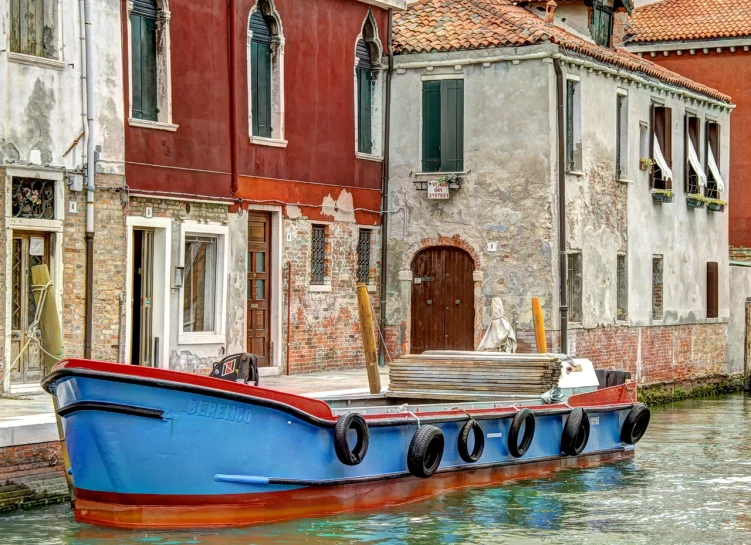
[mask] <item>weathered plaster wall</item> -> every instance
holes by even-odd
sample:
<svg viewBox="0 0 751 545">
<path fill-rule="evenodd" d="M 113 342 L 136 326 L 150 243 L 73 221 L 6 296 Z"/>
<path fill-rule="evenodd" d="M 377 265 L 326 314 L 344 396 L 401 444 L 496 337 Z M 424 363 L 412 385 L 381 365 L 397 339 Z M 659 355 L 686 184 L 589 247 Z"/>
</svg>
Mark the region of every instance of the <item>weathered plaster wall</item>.
<svg viewBox="0 0 751 545">
<path fill-rule="evenodd" d="M 739 373 L 744 372 L 746 332 L 746 313 L 745 309 L 747 300 L 751 297 L 751 267 L 741 266 L 730 266 L 729 274 L 730 280 L 730 320 L 728 326 L 727 342 L 728 346 L 727 354 L 728 364 L 728 371 L 732 373 Z"/>
<path fill-rule="evenodd" d="M 416 252 L 410 249 L 427 245 L 449 245 L 463 247 L 476 257 L 476 311 L 478 315 L 475 326 L 477 339 L 488 322 L 490 297 L 502 296 L 506 314 L 522 329 L 532 329 L 530 297 L 540 296 L 550 326 L 554 305 L 557 263 L 554 240 L 555 199 L 551 160 L 555 122 L 550 106 L 556 88 L 552 85 L 552 63 L 536 61 L 482 63 L 482 57 L 495 54 L 515 54 L 513 50 L 498 49 L 479 52 L 458 52 L 453 54 L 409 55 L 397 57 L 397 67 L 409 62 L 455 59 L 460 70 L 453 66 L 399 70 L 393 80 L 392 128 L 390 158 L 390 183 L 387 297 L 387 321 L 390 347 L 396 352 L 407 348 L 403 343 L 409 339 L 411 281 L 411 259 Z M 449 201 L 428 200 L 426 192 L 415 190 L 413 182 L 439 178 L 444 174 L 421 174 L 421 139 L 422 79 L 441 77 L 464 77 L 464 181 L 460 190 L 453 191 Z M 498 243 L 498 252 L 486 251 L 488 242 Z M 468 57 L 480 60 L 476 65 L 461 61 Z"/>
</svg>

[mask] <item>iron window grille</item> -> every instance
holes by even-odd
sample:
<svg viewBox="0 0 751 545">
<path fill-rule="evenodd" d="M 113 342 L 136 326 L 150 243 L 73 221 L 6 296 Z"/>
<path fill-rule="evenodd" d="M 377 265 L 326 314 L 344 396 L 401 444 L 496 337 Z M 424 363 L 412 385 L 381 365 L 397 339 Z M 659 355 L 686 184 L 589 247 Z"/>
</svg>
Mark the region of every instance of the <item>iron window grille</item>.
<svg viewBox="0 0 751 545">
<path fill-rule="evenodd" d="M 568 289 L 569 313 L 569 321 L 574 322 L 582 322 L 582 288 L 583 284 L 582 273 L 582 257 L 580 252 L 568 254 L 568 273 L 567 277 Z"/>
<path fill-rule="evenodd" d="M 314 285 L 321 285 L 325 283 L 325 256 L 326 230 L 325 226 L 314 225 L 312 228 L 311 243 L 311 278 L 310 283 Z"/>
<path fill-rule="evenodd" d="M 617 255 L 617 320 L 624 321 L 628 320 L 628 295 L 627 262 L 626 255 Z"/>
<path fill-rule="evenodd" d="M 653 268 L 652 309 L 653 320 L 661 320 L 663 317 L 663 260 L 662 256 L 653 256 Z"/>
<path fill-rule="evenodd" d="M 13 178 L 12 185 L 13 198 L 12 201 L 12 215 L 16 218 L 49 219 L 48 220 L 54 219 L 55 215 L 55 183 L 51 180 L 47 180 L 28 178 Z"/>
<path fill-rule="evenodd" d="M 357 264 L 357 283 L 368 283 L 370 274 L 370 253 L 371 231 L 368 229 L 360 229 L 357 250 L 357 255 L 358 259 Z"/>
</svg>

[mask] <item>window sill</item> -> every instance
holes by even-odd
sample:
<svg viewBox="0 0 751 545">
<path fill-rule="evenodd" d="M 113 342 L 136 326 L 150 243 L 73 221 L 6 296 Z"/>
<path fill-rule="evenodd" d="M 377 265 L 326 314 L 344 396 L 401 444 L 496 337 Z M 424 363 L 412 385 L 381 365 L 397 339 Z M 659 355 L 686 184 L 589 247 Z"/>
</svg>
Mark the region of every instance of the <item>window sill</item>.
<svg viewBox="0 0 751 545">
<path fill-rule="evenodd" d="M 16 63 L 35 66 L 43 68 L 47 68 L 62 71 L 66 65 L 63 61 L 14 52 L 8 52 L 8 61 Z"/>
<path fill-rule="evenodd" d="M 145 120 L 134 118 L 129 118 L 128 121 L 129 125 L 135 127 L 146 128 L 171 132 L 176 132 L 179 126 L 179 125 L 168 123 Z"/>
<path fill-rule="evenodd" d="M 457 171 L 453 172 L 447 171 L 436 171 L 434 172 L 416 172 L 413 176 L 420 177 L 433 177 L 438 176 L 443 177 L 454 174 L 452 175 L 462 176 L 467 175 L 470 171 Z"/>
<path fill-rule="evenodd" d="M 226 340 L 225 336 L 217 334 L 212 332 L 213 333 L 184 333 L 178 335 L 178 344 L 181 345 L 214 344 L 225 344 Z"/>
<path fill-rule="evenodd" d="M 566 174 L 575 176 L 580 177 L 584 177 L 585 175 L 585 173 L 581 171 L 574 171 L 568 170 L 567 169 Z"/>
<path fill-rule="evenodd" d="M 269 138 L 254 136 L 250 136 L 250 142 L 251 144 L 267 146 L 272 147 L 283 148 L 287 148 L 288 141 L 283 139 L 279 139 Z"/>
<path fill-rule="evenodd" d="M 314 284 L 316 285 L 311 284 L 310 286 L 309 284 L 309 292 L 331 292 L 333 287 L 329 284 Z"/>
<path fill-rule="evenodd" d="M 382 162 L 384 161 L 384 157 L 379 155 L 370 154 L 359 152 L 355 152 L 355 155 L 357 159 L 367 160 L 369 161 L 378 162 Z"/>
<path fill-rule="evenodd" d="M 633 185 L 634 182 L 630 180 L 626 179 L 616 179 L 616 182 L 621 184 L 628 185 Z"/>
</svg>

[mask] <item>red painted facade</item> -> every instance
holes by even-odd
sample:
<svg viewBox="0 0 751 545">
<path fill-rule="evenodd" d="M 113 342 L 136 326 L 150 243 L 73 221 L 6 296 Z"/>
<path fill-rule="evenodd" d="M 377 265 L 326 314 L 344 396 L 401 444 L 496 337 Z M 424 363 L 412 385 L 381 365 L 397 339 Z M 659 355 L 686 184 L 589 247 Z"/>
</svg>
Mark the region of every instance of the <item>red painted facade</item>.
<svg viewBox="0 0 751 545">
<path fill-rule="evenodd" d="M 733 53 L 726 47 L 719 53 L 713 49 L 704 54 L 699 48 L 693 56 L 686 51 L 680 56 L 673 52 L 666 56 L 660 53 L 651 60 L 666 68 L 716 89 L 731 96 L 736 108 L 731 115 L 730 167 L 728 204 L 729 220 L 729 242 L 731 246 L 751 247 L 751 85 L 751 51 L 745 51 L 739 46 Z"/>
<path fill-rule="evenodd" d="M 322 199 L 329 194 L 336 201 L 343 187 L 353 194 L 355 208 L 367 209 L 356 214 L 359 223 L 379 223 L 382 162 L 359 159 L 355 157 L 355 116 L 354 67 L 356 43 L 369 9 L 373 12 L 382 45 L 387 46 L 388 11 L 356 0 L 275 0 L 274 5 L 282 22 L 284 49 L 285 136 L 287 148 L 250 144 L 248 114 L 247 36 L 249 16 L 256 0 L 235 0 L 234 20 L 235 65 L 230 79 L 229 15 L 226 4 L 200 0 L 175 0 L 169 4 L 170 20 L 172 99 L 172 123 L 179 126 L 175 132 L 125 125 L 127 185 L 134 190 L 228 198 L 271 204 L 312 205 L 301 210 L 308 218 L 319 219 Z M 236 98 L 237 192 L 232 192 L 231 84 L 233 80 Z M 125 110 L 130 113 L 128 90 L 128 36 L 124 36 Z M 127 33 L 127 13 L 123 7 L 123 34 Z"/>
</svg>

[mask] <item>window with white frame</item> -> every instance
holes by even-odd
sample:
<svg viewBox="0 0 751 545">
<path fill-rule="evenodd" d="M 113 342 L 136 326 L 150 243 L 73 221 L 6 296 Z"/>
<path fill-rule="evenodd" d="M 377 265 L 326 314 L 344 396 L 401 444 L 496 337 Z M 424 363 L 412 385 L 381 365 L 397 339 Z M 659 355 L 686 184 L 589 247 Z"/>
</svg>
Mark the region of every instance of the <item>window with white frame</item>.
<svg viewBox="0 0 751 545">
<path fill-rule="evenodd" d="M 18 53 L 51 59 L 59 59 L 57 18 L 58 0 L 10 0 L 10 20 L 9 24 L 10 44 L 10 52 Z"/>
<path fill-rule="evenodd" d="M 172 125 L 170 50 L 170 14 L 166 0 L 134 0 L 128 3 L 128 23 L 130 50 L 129 66 L 130 74 L 130 124 L 144 122 Z"/>
<path fill-rule="evenodd" d="M 381 141 L 382 118 L 381 113 L 383 78 L 381 67 L 382 48 L 378 35 L 376 23 L 371 11 L 369 10 L 356 44 L 355 57 L 356 150 L 360 154 L 378 156 L 382 156 Z"/>
<path fill-rule="evenodd" d="M 284 142 L 284 78 L 283 74 L 284 44 L 281 21 L 272 0 L 257 0 L 250 14 L 248 28 L 248 95 L 249 129 L 251 141 L 264 144 L 264 140 Z"/>
<path fill-rule="evenodd" d="M 186 235 L 184 252 L 183 293 L 183 332 L 215 332 L 216 328 L 217 260 L 217 236 Z"/>
</svg>

